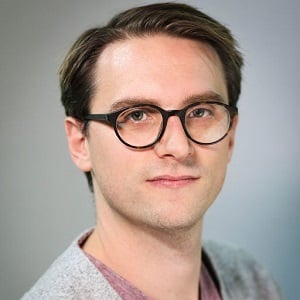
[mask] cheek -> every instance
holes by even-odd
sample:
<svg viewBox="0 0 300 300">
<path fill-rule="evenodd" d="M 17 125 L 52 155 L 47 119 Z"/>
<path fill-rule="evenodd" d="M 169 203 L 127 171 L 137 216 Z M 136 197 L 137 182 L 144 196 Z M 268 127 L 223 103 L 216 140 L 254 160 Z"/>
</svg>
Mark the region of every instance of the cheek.
<svg viewBox="0 0 300 300">
<path fill-rule="evenodd" d="M 135 159 L 134 152 L 127 148 L 119 141 L 115 135 L 114 131 L 109 128 L 104 128 L 101 132 L 98 130 L 93 132 L 90 136 L 94 137 L 89 141 L 90 157 L 92 167 L 92 171 L 96 180 L 98 185 L 105 185 L 109 188 L 114 189 L 119 186 L 123 184 L 126 180 L 126 174 L 130 173 L 131 167 L 134 163 Z"/>
<path fill-rule="evenodd" d="M 98 174 L 102 177 L 105 178 L 113 178 L 119 174 L 121 169 L 122 169 L 122 161 L 120 158 L 125 157 L 119 153 L 118 152 L 116 148 L 106 146 L 109 144 L 98 143 L 96 147 L 91 151 L 91 160 L 92 170 L 95 175 Z"/>
<path fill-rule="evenodd" d="M 206 193 L 208 203 L 207 204 L 207 208 L 214 202 L 221 190 L 225 179 L 228 161 L 228 152 L 226 151 L 212 151 L 209 156 L 210 158 L 208 162 L 207 163 L 208 177 L 205 178 Z"/>
<path fill-rule="evenodd" d="M 205 163 L 208 173 L 212 185 L 215 185 L 218 189 L 222 185 L 225 177 L 228 163 L 230 159 L 231 154 L 231 150 L 229 146 L 229 140 L 226 139 L 216 144 L 208 146 L 205 152 L 206 152 L 203 156 L 203 163 Z"/>
</svg>

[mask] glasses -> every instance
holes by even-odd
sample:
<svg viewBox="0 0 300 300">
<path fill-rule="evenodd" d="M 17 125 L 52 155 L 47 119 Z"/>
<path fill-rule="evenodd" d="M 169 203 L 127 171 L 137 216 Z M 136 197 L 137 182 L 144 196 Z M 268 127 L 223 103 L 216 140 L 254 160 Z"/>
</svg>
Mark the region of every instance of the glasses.
<svg viewBox="0 0 300 300">
<path fill-rule="evenodd" d="M 84 118 L 87 122 L 92 120 L 95 121 L 105 122 L 112 126 L 117 136 L 122 143 L 132 148 L 141 149 L 150 147 L 157 143 L 162 137 L 166 128 L 168 119 L 172 116 L 178 116 L 180 120 L 187 137 L 194 142 L 201 145 L 208 145 L 216 143 L 225 138 L 231 128 L 233 119 L 238 112 L 237 108 L 223 103 L 212 101 L 207 101 L 203 102 L 198 102 L 191 104 L 180 110 L 165 110 L 155 105 L 149 104 L 139 104 L 124 108 L 114 112 L 106 114 L 89 114 Z"/>
</svg>

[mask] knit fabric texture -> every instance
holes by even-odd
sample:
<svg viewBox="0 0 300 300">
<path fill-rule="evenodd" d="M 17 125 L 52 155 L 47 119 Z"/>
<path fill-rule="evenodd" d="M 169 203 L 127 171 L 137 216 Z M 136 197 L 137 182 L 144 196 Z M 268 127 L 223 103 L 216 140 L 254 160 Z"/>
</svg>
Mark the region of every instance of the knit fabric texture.
<svg viewBox="0 0 300 300">
<path fill-rule="evenodd" d="M 78 238 L 69 247 L 49 268 L 46 272 L 26 294 L 20 299 L 27 300 L 86 299 L 92 300 L 97 299 L 114 300 L 121 299 L 117 292 L 110 285 L 102 274 L 96 267 L 87 257 L 78 245 Z M 221 244 L 213 241 L 203 241 L 203 250 L 209 259 L 216 274 L 223 300 L 280 300 L 281 296 L 278 287 L 270 275 L 254 258 L 244 251 L 234 246 Z"/>
</svg>

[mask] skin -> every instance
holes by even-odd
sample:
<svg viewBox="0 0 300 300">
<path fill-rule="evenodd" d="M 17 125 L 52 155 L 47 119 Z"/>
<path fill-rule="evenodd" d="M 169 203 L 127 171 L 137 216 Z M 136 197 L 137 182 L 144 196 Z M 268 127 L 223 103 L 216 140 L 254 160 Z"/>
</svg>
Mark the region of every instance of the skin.
<svg viewBox="0 0 300 300">
<path fill-rule="evenodd" d="M 197 299 L 201 261 L 201 239 L 203 216 L 218 194 L 223 184 L 227 166 L 232 154 L 237 118 L 235 118 L 232 128 L 227 137 L 217 144 L 206 146 L 196 144 L 187 138 L 178 117 L 174 116 L 169 119 L 163 138 L 150 149 L 139 151 L 127 147 L 119 141 L 111 127 L 98 122 L 91 122 L 87 137 L 82 134 L 80 124 L 72 118 L 67 118 L 65 123 L 71 156 L 80 170 L 92 172 L 94 185 L 97 215 L 97 224 L 95 230 L 84 245 L 84 250 L 93 255 L 131 282 L 152 299 Z M 153 103 L 165 109 L 180 109 L 197 98 L 214 99 L 229 103 L 222 65 L 215 51 L 207 45 L 190 40 L 162 35 L 156 35 L 151 37 L 129 39 L 109 45 L 100 56 L 96 68 L 95 79 L 97 88 L 91 104 L 91 113 L 107 113 L 128 105 L 128 99 L 137 103 Z"/>
</svg>

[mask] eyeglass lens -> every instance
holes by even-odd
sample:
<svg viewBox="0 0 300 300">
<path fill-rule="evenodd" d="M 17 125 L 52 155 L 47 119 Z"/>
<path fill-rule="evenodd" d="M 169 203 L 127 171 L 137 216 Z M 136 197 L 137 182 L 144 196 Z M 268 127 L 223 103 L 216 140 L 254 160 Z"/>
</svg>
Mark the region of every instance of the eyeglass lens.
<svg viewBox="0 0 300 300">
<path fill-rule="evenodd" d="M 125 143 L 135 147 L 144 147 L 153 144 L 160 136 L 163 130 L 164 119 L 163 114 L 159 109 L 154 107 L 145 105 L 146 106 L 141 106 L 129 108 L 121 113 L 118 117 L 116 123 L 116 129 L 119 136 Z M 183 127 L 189 137 L 196 142 L 204 144 L 212 143 L 222 138 L 228 131 L 230 127 L 230 115 L 228 110 L 223 105 L 214 103 L 199 103 L 199 104 L 191 106 L 184 110 L 185 114 Z"/>
</svg>

